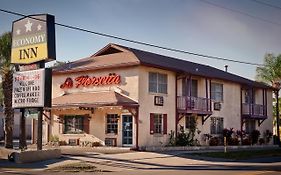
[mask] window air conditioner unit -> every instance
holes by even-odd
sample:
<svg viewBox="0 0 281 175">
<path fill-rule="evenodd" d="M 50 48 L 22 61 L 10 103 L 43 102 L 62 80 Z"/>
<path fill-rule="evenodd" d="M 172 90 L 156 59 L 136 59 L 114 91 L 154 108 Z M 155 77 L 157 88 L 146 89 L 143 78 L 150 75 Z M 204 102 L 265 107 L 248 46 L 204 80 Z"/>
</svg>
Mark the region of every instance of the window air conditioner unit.
<svg viewBox="0 0 281 175">
<path fill-rule="evenodd" d="M 219 102 L 214 102 L 214 110 L 220 111 L 221 109 L 221 103 Z"/>
</svg>

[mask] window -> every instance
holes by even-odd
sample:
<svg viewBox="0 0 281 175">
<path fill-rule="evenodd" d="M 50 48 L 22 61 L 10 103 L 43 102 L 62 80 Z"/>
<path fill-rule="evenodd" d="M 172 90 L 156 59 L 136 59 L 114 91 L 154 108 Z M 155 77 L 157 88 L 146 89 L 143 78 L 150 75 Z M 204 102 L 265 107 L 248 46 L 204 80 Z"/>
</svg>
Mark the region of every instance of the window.
<svg viewBox="0 0 281 175">
<path fill-rule="evenodd" d="M 245 93 L 245 103 L 250 104 L 251 103 L 255 103 L 255 100 L 253 95 L 253 91 L 249 89 L 248 89 L 244 91 Z"/>
<path fill-rule="evenodd" d="M 216 100 L 214 101 L 219 101 L 219 102 L 223 101 L 223 84 L 215 83 L 211 83 L 211 99 Z"/>
<path fill-rule="evenodd" d="M 254 130 L 256 129 L 256 124 L 255 120 L 248 119 L 247 121 L 246 119 L 245 125 L 245 129 L 247 134 L 249 134 Z"/>
<path fill-rule="evenodd" d="M 162 114 L 154 114 L 154 133 L 160 133 L 161 135 L 162 131 L 162 125 L 163 127 L 162 120 Z"/>
<path fill-rule="evenodd" d="M 194 128 L 196 125 L 196 120 L 195 116 L 186 116 L 185 120 L 186 119 L 185 121 L 186 125 L 185 124 L 186 128 L 187 129 L 194 129 Z"/>
<path fill-rule="evenodd" d="M 182 95 L 185 96 L 190 96 L 190 90 L 189 79 L 183 79 L 182 82 Z M 191 96 L 194 97 L 198 97 L 198 81 L 193 79 L 192 78 L 191 84 L 192 82 L 191 87 Z"/>
<path fill-rule="evenodd" d="M 155 73 L 149 72 L 149 92 L 158 93 L 162 93 L 167 94 L 167 75 L 165 74 Z"/>
<path fill-rule="evenodd" d="M 81 116 L 75 115 L 77 116 L 64 116 L 65 125 L 64 129 L 64 133 L 66 134 L 71 133 L 83 133 L 83 122 L 84 118 L 85 117 Z"/>
<path fill-rule="evenodd" d="M 151 113 L 150 116 L 150 134 L 167 134 L 167 114 L 161 114 Z"/>
<path fill-rule="evenodd" d="M 224 128 L 223 123 L 223 118 L 219 117 L 211 117 L 211 127 L 210 125 L 211 134 L 222 134 L 223 132 L 223 126 Z"/>
<path fill-rule="evenodd" d="M 119 118 L 117 114 L 107 114 L 106 121 L 107 119 L 106 126 L 106 133 L 112 133 L 117 134 L 118 132 L 118 118 Z"/>
</svg>

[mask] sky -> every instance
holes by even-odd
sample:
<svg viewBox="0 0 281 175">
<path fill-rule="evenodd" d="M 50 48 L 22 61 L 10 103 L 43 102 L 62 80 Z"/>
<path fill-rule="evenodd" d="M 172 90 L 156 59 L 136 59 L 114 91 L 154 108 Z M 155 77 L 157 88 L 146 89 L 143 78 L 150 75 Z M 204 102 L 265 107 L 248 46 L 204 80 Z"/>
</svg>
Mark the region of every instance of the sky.
<svg viewBox="0 0 281 175">
<path fill-rule="evenodd" d="M 275 8 L 250 0 L 142 0 L 72 0 L 51 0 L 45 1 L 41 0 L 0 0 L 0 9 L 12 11 L 26 15 L 47 13 L 55 16 L 55 22 L 80 27 L 89 30 L 166 47 L 173 48 L 208 55 L 261 64 L 266 53 L 281 54 L 281 0 L 266 0 L 265 2 L 280 8 Z M 256 71 L 256 66 L 235 63 L 210 59 L 179 53 L 163 50 L 100 36 L 56 26 L 56 53 L 57 61 L 71 61 L 90 56 L 109 43 L 115 43 L 134 48 L 169 56 L 211 66 L 224 70 L 224 65 L 228 65 L 228 71 L 235 74 L 251 79 L 255 79 Z M 0 12 L 0 35 L 4 32 L 11 31 L 13 21 L 22 17 Z"/>
</svg>

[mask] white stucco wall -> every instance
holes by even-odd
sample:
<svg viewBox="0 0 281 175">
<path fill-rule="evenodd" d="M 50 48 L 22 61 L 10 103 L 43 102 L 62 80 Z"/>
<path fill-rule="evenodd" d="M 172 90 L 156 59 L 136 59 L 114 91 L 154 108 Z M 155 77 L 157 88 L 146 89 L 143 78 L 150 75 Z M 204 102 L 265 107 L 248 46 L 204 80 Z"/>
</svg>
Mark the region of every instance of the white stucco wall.
<svg viewBox="0 0 281 175">
<path fill-rule="evenodd" d="M 175 129 L 175 90 L 175 81 L 176 76 L 174 72 L 164 70 L 150 67 L 146 67 L 142 66 L 140 69 L 139 80 L 139 102 L 140 106 L 139 111 L 140 132 L 139 137 L 139 146 L 150 146 L 154 145 L 155 146 L 164 145 L 167 143 L 170 131 Z M 165 74 L 167 74 L 168 85 L 167 94 L 149 93 L 149 72 L 155 72 Z M 154 113 L 167 114 L 167 134 L 163 135 L 164 134 L 150 134 L 150 113 Z M 154 106 L 154 97 L 155 95 L 164 97 L 164 106 Z"/>
</svg>

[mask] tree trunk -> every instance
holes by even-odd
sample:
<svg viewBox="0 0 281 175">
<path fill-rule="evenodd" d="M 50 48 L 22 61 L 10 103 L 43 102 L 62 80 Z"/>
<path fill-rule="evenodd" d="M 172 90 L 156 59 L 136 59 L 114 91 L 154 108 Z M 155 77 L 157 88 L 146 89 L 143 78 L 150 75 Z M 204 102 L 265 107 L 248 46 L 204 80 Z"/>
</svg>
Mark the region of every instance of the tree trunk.
<svg viewBox="0 0 281 175">
<path fill-rule="evenodd" d="M 14 116 L 14 111 L 12 107 L 12 93 L 13 77 L 13 73 L 10 69 L 2 78 L 3 78 L 2 87 L 3 85 L 4 101 L 4 108 L 5 124 L 4 128 L 5 136 L 5 147 L 8 148 L 13 148 L 13 134 Z"/>
<path fill-rule="evenodd" d="M 279 108 L 279 90 L 276 90 L 275 94 L 276 98 L 276 117 L 277 131 L 277 143 L 280 147 L 281 146 L 280 143 L 280 127 L 279 129 L 280 125 L 280 121 Z"/>
</svg>

